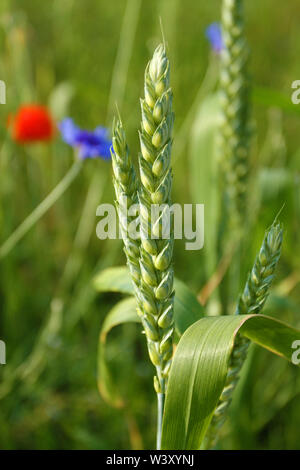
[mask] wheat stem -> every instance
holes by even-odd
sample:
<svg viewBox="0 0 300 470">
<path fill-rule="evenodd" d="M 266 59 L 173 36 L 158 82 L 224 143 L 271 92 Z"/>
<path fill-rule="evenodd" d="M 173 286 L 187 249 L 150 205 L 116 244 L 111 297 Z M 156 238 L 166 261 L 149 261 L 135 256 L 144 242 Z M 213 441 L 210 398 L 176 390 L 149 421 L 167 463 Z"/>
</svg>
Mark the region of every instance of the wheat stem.
<svg viewBox="0 0 300 470">
<path fill-rule="evenodd" d="M 142 119 L 140 137 L 141 151 L 139 158 L 141 185 L 139 196 L 141 211 L 141 242 L 140 257 L 141 275 L 140 298 L 142 304 L 141 315 L 147 340 L 150 359 L 156 368 L 156 375 L 154 379 L 154 387 L 158 396 L 158 415 L 157 448 L 160 448 L 163 407 L 168 378 L 173 350 L 173 342 L 172 338 L 174 329 L 173 308 L 173 297 L 174 299 L 172 258 L 173 252 L 173 228 L 170 216 L 172 174 L 171 169 L 171 138 L 174 116 L 172 110 L 172 92 L 169 86 L 169 80 L 170 68 L 164 45 L 160 45 L 156 49 L 152 58 L 146 67 L 144 88 L 145 98 L 141 100 Z M 167 236 L 163 232 L 163 226 L 166 219 L 169 230 Z M 152 211 L 153 205 L 160 209 L 155 213 Z"/>
<path fill-rule="evenodd" d="M 140 317 L 145 332 L 150 360 L 156 368 L 156 375 L 154 379 L 154 386 L 158 399 L 158 415 L 157 446 L 160 448 L 164 399 L 173 350 L 172 338 L 174 329 L 173 308 L 173 297 L 174 299 L 172 256 L 173 252 L 173 227 L 170 219 L 171 191 L 172 178 L 170 161 L 171 153 L 171 134 L 173 125 L 172 94 L 169 84 L 169 62 L 166 55 L 165 47 L 161 45 L 156 50 L 146 69 L 145 76 L 145 98 L 141 100 L 142 119 L 140 137 L 141 151 L 139 155 L 140 183 L 137 182 L 121 122 L 114 125 L 112 158 L 116 199 L 127 261 L 135 288 L 135 295 L 137 302 L 137 312 Z M 128 201 L 126 208 L 137 202 L 137 197 L 139 202 L 140 226 L 140 239 L 134 239 L 128 229 L 128 225 L 132 221 L 125 210 L 124 200 Z M 168 235 L 162 231 L 167 220 Z"/>
<path fill-rule="evenodd" d="M 157 417 L 157 431 L 156 446 L 157 450 L 161 450 L 162 427 L 163 415 L 164 407 L 165 395 L 164 393 L 157 393 L 157 412 L 158 410 Z"/>
</svg>

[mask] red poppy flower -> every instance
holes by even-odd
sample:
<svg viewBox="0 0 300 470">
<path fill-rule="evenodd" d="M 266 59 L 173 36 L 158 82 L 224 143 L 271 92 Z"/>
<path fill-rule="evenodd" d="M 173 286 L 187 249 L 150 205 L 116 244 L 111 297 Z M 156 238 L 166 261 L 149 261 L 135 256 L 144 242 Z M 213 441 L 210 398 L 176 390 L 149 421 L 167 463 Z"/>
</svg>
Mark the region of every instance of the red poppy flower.
<svg viewBox="0 0 300 470">
<path fill-rule="evenodd" d="M 52 118 L 47 108 L 40 105 L 30 104 L 32 105 L 24 105 L 20 107 L 14 118 L 9 120 L 12 125 L 12 137 L 19 143 L 30 143 L 42 141 L 48 141 L 53 138 L 55 130 L 55 126 Z"/>
</svg>

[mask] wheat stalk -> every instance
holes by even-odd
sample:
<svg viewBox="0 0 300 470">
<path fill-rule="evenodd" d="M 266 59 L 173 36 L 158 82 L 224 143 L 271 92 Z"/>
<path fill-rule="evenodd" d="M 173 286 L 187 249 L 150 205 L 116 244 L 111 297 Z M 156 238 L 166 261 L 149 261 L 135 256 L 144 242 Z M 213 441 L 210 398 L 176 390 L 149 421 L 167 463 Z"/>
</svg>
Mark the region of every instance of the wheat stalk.
<svg viewBox="0 0 300 470">
<path fill-rule="evenodd" d="M 146 67 L 144 88 L 145 98 L 141 100 L 142 119 L 140 137 L 141 152 L 139 156 L 141 183 L 141 190 L 139 195 L 141 207 L 141 254 L 140 258 L 141 274 L 141 285 L 140 294 L 142 301 L 142 312 L 144 321 L 146 325 L 145 331 L 147 338 L 150 359 L 155 366 L 157 374 L 154 378 L 154 387 L 158 396 L 158 429 L 161 429 L 164 399 L 173 350 L 172 339 L 174 329 L 173 310 L 174 293 L 173 288 L 173 268 L 172 264 L 173 246 L 173 232 L 172 223 L 169 217 L 169 236 L 165 238 L 162 229 L 164 217 L 170 215 L 172 174 L 170 165 L 171 153 L 171 135 L 174 117 L 172 111 L 172 92 L 169 86 L 169 78 L 170 68 L 164 45 L 159 45 L 155 51 L 153 57 Z M 162 206 L 162 214 L 150 212 L 153 204 Z M 160 432 L 157 437 L 157 447 L 160 448 Z"/>
<path fill-rule="evenodd" d="M 276 266 L 280 258 L 283 234 L 280 224 L 273 223 L 269 230 L 267 230 L 261 247 L 251 271 L 249 275 L 243 292 L 239 299 L 235 314 L 256 314 L 260 313 L 268 296 L 271 285 L 274 278 Z M 225 385 L 212 419 L 206 438 L 205 448 L 210 448 L 214 447 L 218 438 L 218 432 L 226 418 L 226 412 L 232 400 L 232 395 L 239 379 L 239 373 L 246 358 L 250 342 L 247 338 L 238 335 L 230 358 L 229 367 Z"/>
<path fill-rule="evenodd" d="M 173 224 L 170 216 L 172 176 L 170 163 L 171 155 L 171 136 L 173 124 L 172 101 L 172 92 L 169 86 L 169 64 L 164 45 L 159 45 L 145 70 L 145 98 L 141 100 L 142 119 L 140 137 L 141 151 L 139 155 L 140 181 L 137 180 L 129 154 L 124 131 L 120 119 L 114 124 L 112 157 L 117 208 L 121 225 L 121 230 L 127 261 L 135 287 L 135 295 L 137 302 L 137 312 L 141 319 L 147 341 L 149 356 L 156 369 L 154 380 L 154 387 L 158 397 L 158 424 L 157 447 L 160 448 L 163 406 L 173 350 L 173 342 L 172 338 L 174 330 L 173 307 L 174 294 L 172 257 L 173 253 Z M 133 239 L 127 227 L 132 220 L 126 211 L 139 200 L 140 226 L 140 239 Z M 166 221 L 169 234 L 164 233 L 164 225 Z M 160 210 L 152 210 L 153 207 Z"/>
<path fill-rule="evenodd" d="M 173 311 L 173 269 L 172 264 L 173 242 L 172 228 L 170 225 L 170 238 L 162 238 L 162 217 L 158 214 L 154 215 L 151 210 L 153 204 L 162 205 L 166 211 L 170 207 L 171 201 L 170 197 L 172 176 L 170 164 L 171 150 L 171 135 L 173 122 L 172 103 L 172 93 L 169 87 L 169 62 L 166 55 L 164 46 L 160 45 L 155 51 L 153 57 L 146 67 L 145 78 L 145 99 L 141 100 L 142 119 L 140 137 L 141 151 L 139 158 L 141 181 L 141 190 L 139 195 L 141 207 L 141 254 L 140 258 L 141 274 L 141 294 L 144 319 L 147 325 L 145 331 L 147 338 L 151 362 L 156 366 L 157 374 L 154 380 L 154 386 L 157 393 L 164 394 L 172 355 Z M 154 232 L 158 239 L 152 239 Z"/>
</svg>

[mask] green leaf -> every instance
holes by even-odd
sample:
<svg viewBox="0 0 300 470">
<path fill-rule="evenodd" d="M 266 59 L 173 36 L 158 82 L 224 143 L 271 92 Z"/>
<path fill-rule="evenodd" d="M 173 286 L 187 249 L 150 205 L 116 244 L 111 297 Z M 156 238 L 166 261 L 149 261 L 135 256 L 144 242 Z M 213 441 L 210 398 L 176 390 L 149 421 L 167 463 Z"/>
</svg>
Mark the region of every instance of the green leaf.
<svg viewBox="0 0 300 470">
<path fill-rule="evenodd" d="M 175 291 L 174 310 L 174 314 L 175 326 L 176 330 L 180 336 L 184 333 L 187 328 L 204 316 L 204 309 L 198 301 L 194 293 L 187 287 L 185 283 L 176 278 L 175 277 L 174 284 Z"/>
<path fill-rule="evenodd" d="M 192 129 L 190 143 L 190 176 L 192 196 L 193 203 L 203 203 L 205 207 L 205 237 L 204 250 L 206 269 L 206 278 L 210 277 L 214 271 L 217 263 L 216 255 L 217 235 L 218 205 L 218 168 L 216 138 L 219 127 L 220 109 L 219 98 L 218 94 L 212 94 L 202 101 L 197 112 Z"/>
<path fill-rule="evenodd" d="M 104 400 L 114 407 L 119 408 L 124 406 L 124 399 L 121 395 L 113 379 L 106 361 L 105 352 L 106 338 L 108 333 L 114 327 L 129 322 L 141 322 L 136 312 L 136 301 L 132 296 L 117 303 L 113 309 L 108 314 L 103 323 L 99 338 L 98 357 L 98 389 Z M 182 281 L 175 279 L 175 293 L 174 312 L 176 330 L 180 337 L 186 329 L 192 324 L 197 321 L 203 316 L 203 308 L 198 302 L 196 297 Z M 133 288 L 129 272 L 127 267 L 114 267 L 102 271 L 94 278 L 94 286 L 98 292 L 117 292 L 134 295 Z"/>
<path fill-rule="evenodd" d="M 175 289 L 174 312 L 175 326 L 178 334 L 182 335 L 187 328 L 202 317 L 204 316 L 204 310 L 198 301 L 194 293 L 181 281 L 175 278 L 174 285 Z M 124 266 L 125 267 L 117 267 L 109 268 L 100 272 L 94 279 L 93 283 L 95 288 L 99 292 L 119 292 L 125 294 L 134 294 L 133 287 L 128 268 Z"/>
<path fill-rule="evenodd" d="M 203 318 L 188 328 L 180 340 L 172 363 L 166 398 L 162 436 L 162 449 L 196 450 L 200 447 L 225 384 L 229 360 L 236 336 L 238 332 L 242 334 L 257 344 L 290 361 L 293 353 L 292 344 L 295 340 L 300 339 L 300 331 L 272 318 L 261 315 L 247 315 L 233 316 L 209 317 Z"/>
<path fill-rule="evenodd" d="M 99 391 L 104 400 L 112 406 L 116 408 L 121 408 L 125 405 L 124 400 L 119 392 L 118 388 L 114 382 L 106 361 L 105 350 L 107 335 L 111 329 L 118 325 L 130 322 L 141 322 L 136 312 L 135 298 L 130 297 L 118 302 L 105 318 L 99 337 L 98 352 L 98 367 L 97 382 Z"/>
<path fill-rule="evenodd" d="M 95 277 L 93 281 L 93 285 L 98 292 L 116 292 L 133 295 L 134 291 L 133 286 L 128 269 L 125 265 L 120 267 L 113 267 L 103 270 L 97 275 Z"/>
</svg>

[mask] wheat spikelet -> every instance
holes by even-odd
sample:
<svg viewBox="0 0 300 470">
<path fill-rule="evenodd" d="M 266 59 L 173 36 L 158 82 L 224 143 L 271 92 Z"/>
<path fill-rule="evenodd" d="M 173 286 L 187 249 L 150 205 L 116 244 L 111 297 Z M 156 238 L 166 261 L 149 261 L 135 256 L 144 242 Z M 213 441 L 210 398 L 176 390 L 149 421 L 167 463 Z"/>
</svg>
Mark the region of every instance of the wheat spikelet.
<svg viewBox="0 0 300 470">
<path fill-rule="evenodd" d="M 266 233 L 263 242 L 252 269 L 249 275 L 243 292 L 238 302 L 235 314 L 256 314 L 260 313 L 268 296 L 271 285 L 275 274 L 275 270 L 280 257 L 282 244 L 283 232 L 280 224 L 273 223 L 271 227 Z M 230 359 L 229 367 L 226 382 L 211 422 L 206 438 L 206 448 L 211 448 L 215 446 L 218 438 L 218 432 L 226 418 L 226 412 L 231 402 L 232 395 L 239 379 L 239 373 L 246 358 L 250 342 L 247 338 L 238 335 Z"/>
</svg>

